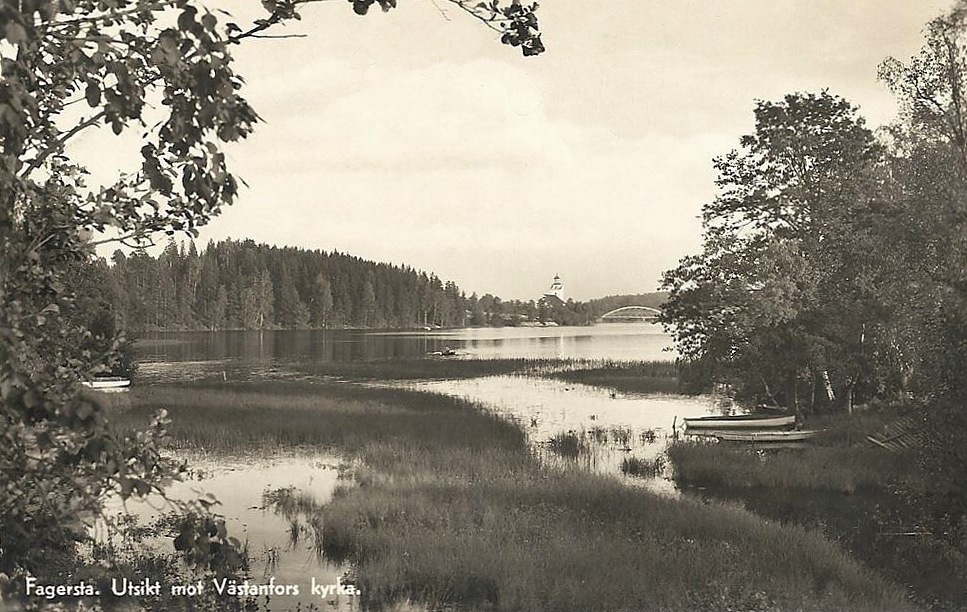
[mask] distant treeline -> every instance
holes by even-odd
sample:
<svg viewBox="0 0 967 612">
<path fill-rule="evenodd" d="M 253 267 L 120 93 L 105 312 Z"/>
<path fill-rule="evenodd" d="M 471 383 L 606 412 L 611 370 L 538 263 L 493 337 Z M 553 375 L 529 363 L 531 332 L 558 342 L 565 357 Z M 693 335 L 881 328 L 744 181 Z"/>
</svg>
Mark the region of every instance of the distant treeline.
<svg viewBox="0 0 967 612">
<path fill-rule="evenodd" d="M 590 323 L 595 316 L 626 303 L 652 304 L 646 296 L 614 296 L 585 303 L 570 301 L 557 305 L 537 301 L 503 300 L 489 294 L 468 296 L 453 282 L 404 266 L 373 262 L 342 253 L 258 244 L 251 240 L 212 242 L 200 253 L 192 242 L 182 243 L 171 240 L 156 258 L 141 249 L 129 255 L 116 251 L 112 257 L 113 266 L 100 259 L 88 275 L 99 288 L 104 303 L 110 304 L 121 324 L 130 330 L 357 328 L 388 328 L 486 326 L 516 325 L 528 321 L 552 321 L 559 324 L 578 325 Z"/>
</svg>

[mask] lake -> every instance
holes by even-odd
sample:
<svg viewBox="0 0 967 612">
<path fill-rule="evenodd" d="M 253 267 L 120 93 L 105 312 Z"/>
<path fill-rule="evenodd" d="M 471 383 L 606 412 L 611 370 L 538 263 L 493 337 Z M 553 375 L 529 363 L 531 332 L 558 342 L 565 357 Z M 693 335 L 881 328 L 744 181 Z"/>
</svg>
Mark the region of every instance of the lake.
<svg viewBox="0 0 967 612">
<path fill-rule="evenodd" d="M 417 359 L 449 347 L 470 358 L 544 358 L 607 359 L 625 361 L 675 359 L 671 339 L 660 326 L 646 323 L 615 323 L 576 327 L 537 327 L 473 328 L 446 330 L 386 332 L 355 330 L 175 332 L 142 333 L 135 348 L 141 363 L 170 362 L 225 361 L 235 364 L 279 364 L 287 362 L 309 362 L 405 359 Z"/>
<path fill-rule="evenodd" d="M 317 362 L 420 359 L 436 351 L 454 349 L 462 359 L 524 358 L 629 361 L 674 359 L 670 337 L 654 324 L 618 324 L 581 327 L 493 328 L 394 332 L 337 330 L 240 332 L 176 332 L 144 334 L 137 346 L 140 370 L 136 384 L 169 383 L 205 378 L 233 380 L 305 376 L 305 365 Z M 460 397 L 519 424 L 535 453 L 545 462 L 578 467 L 619 477 L 632 486 L 642 486 L 663 495 L 679 495 L 661 458 L 682 417 L 724 411 L 708 396 L 616 393 L 602 388 L 516 374 L 456 380 L 374 381 L 366 384 L 407 388 Z M 275 515 L 263 502 L 264 492 L 288 487 L 311 491 L 317 503 L 326 503 L 338 481 L 336 468 L 343 460 L 336 455 L 309 452 L 275 457 L 188 457 L 202 476 L 169 492 L 176 497 L 210 491 L 221 501 L 220 511 L 249 544 L 254 577 L 276 576 L 290 581 L 309 574 L 333 582 L 348 569 L 328 564 L 313 553 L 311 542 L 291 538 L 294 522 Z M 624 476 L 620 465 L 631 457 L 657 467 L 651 477 Z M 290 602 L 352 610 L 355 601 L 301 597 Z M 556 435 L 575 439 L 579 450 L 574 454 L 561 453 L 552 445 Z M 153 510 L 129 504 L 129 509 L 147 519 Z"/>
</svg>

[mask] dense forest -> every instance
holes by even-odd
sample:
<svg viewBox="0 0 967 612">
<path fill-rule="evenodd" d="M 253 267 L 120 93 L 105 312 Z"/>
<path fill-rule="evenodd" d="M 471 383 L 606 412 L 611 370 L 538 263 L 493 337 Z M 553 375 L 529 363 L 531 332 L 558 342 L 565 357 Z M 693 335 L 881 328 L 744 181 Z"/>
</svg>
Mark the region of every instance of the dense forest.
<svg viewBox="0 0 967 612">
<path fill-rule="evenodd" d="M 962 497 L 958 522 L 967 517 L 967 251 L 967 65 L 967 3 L 961 2 L 955 10 L 931 22 L 923 50 L 906 64 L 890 57 L 880 65 L 880 77 L 895 95 L 901 112 L 895 124 L 870 130 L 856 105 L 829 92 L 789 94 L 779 101 L 758 101 L 754 109 L 755 129 L 733 151 L 716 159 L 718 196 L 703 207 L 703 249 L 666 273 L 663 285 L 670 293 L 662 318 L 674 335 L 679 353 L 706 382 L 724 383 L 745 400 L 779 405 L 800 414 L 853 410 L 858 404 L 885 403 L 915 407 L 924 432 L 920 447 L 922 463 L 932 471 L 938 491 L 943 482 Z"/>
<path fill-rule="evenodd" d="M 258 244 L 251 240 L 210 242 L 201 253 L 192 242 L 169 241 L 157 258 L 140 249 L 129 255 L 116 250 L 110 263 L 97 259 L 92 269 L 76 274 L 100 294 L 103 307 L 114 312 L 120 326 L 132 331 L 210 329 L 398 328 L 518 325 L 527 322 L 548 322 L 578 326 L 592 322 L 595 316 L 623 304 L 659 304 L 652 293 L 641 296 L 613 296 L 585 303 L 568 300 L 560 305 L 543 301 L 504 300 L 489 294 L 468 296 L 453 282 L 404 266 L 373 262 L 342 253 Z"/>
</svg>

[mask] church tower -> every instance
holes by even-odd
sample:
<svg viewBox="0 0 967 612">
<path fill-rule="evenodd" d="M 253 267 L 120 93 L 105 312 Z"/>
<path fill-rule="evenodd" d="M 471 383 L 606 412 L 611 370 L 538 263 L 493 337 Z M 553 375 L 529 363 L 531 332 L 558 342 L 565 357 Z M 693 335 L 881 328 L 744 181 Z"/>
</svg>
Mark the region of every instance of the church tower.
<svg viewBox="0 0 967 612">
<path fill-rule="evenodd" d="M 556 274 L 551 285 L 550 286 L 549 291 L 544 295 L 553 295 L 559 299 L 563 300 L 563 286 L 560 277 Z"/>
</svg>

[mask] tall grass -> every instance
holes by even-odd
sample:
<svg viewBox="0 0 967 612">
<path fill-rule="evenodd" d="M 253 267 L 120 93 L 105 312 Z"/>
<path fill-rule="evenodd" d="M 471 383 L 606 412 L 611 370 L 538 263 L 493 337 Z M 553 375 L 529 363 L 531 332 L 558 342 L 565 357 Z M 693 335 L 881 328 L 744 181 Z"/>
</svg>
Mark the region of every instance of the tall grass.
<svg viewBox="0 0 967 612">
<path fill-rule="evenodd" d="M 527 370 L 559 367 L 559 359 L 534 359 L 514 358 L 492 359 L 428 358 L 424 359 L 382 360 L 342 362 L 318 362 L 295 365 L 296 370 L 315 376 L 338 378 L 349 380 L 401 380 L 424 379 L 457 379 L 508 374 Z"/>
<path fill-rule="evenodd" d="M 658 393 L 675 394 L 681 392 L 678 377 L 677 365 L 671 361 L 654 361 L 620 362 L 607 360 L 602 361 L 572 362 L 561 368 L 546 371 L 545 376 L 569 382 L 602 387 L 625 393 Z"/>
<path fill-rule="evenodd" d="M 818 443 L 800 449 L 770 450 L 742 445 L 681 441 L 669 447 L 669 455 L 675 467 L 675 478 L 679 483 L 724 488 L 758 488 L 819 489 L 850 493 L 860 488 L 882 489 L 894 484 L 904 484 L 907 488 L 923 486 L 923 475 L 919 468 L 914 451 L 900 452 L 887 452 L 866 442 L 866 438 L 904 413 L 894 409 L 856 413 L 852 416 L 841 414 L 810 416 L 808 423 L 809 428 L 826 430 Z"/>
<path fill-rule="evenodd" d="M 559 433 L 553 436 L 548 442 L 548 447 L 554 452 L 562 457 L 575 458 L 590 452 L 590 447 L 587 438 L 587 434 L 583 432 L 579 434 L 573 431 Z"/>
<path fill-rule="evenodd" d="M 134 426 L 159 406 L 166 406 L 174 421 L 172 433 L 181 445 L 243 452 L 280 445 L 330 445 L 358 459 L 353 484 L 338 487 L 334 499 L 321 510 L 310 495 L 291 491 L 266 500 L 269 505 L 291 516 L 294 536 L 309 531 L 328 557 L 353 564 L 365 608 L 377 608 L 402 599 L 422 601 L 434 608 L 475 606 L 498 610 L 562 611 L 583 610 L 909 610 L 899 591 L 844 555 L 838 547 L 814 532 L 766 521 L 733 505 L 661 498 L 622 485 L 617 479 L 543 465 L 529 452 L 522 430 L 462 401 L 425 393 L 347 385 L 276 381 L 236 385 L 200 385 L 132 390 L 133 407 L 113 416 L 119 427 Z"/>
<path fill-rule="evenodd" d="M 660 455 L 651 460 L 648 460 L 636 457 L 628 457 L 622 460 L 620 467 L 621 472 L 628 475 L 643 477 L 653 477 L 659 475 L 664 469 L 666 462 L 664 455 Z"/>
<path fill-rule="evenodd" d="M 541 466 L 526 454 L 452 448 L 416 452 L 390 444 L 369 444 L 361 456 L 381 477 L 364 474 L 360 486 L 342 488 L 324 509 L 323 547 L 328 557 L 356 565 L 365 606 L 377 606 L 401 598 L 416 598 L 438 607 L 471 605 L 500 610 L 568 611 L 577 610 L 908 610 L 899 592 L 844 556 L 837 547 L 816 534 L 765 521 L 734 506 L 664 499 L 625 487 L 615 480 L 576 470 L 557 470 Z"/>
<path fill-rule="evenodd" d="M 884 452 L 879 449 L 859 447 L 812 447 L 779 451 L 767 451 L 730 445 L 699 442 L 676 442 L 669 447 L 668 453 L 675 470 L 675 480 L 682 484 L 731 489 L 747 488 L 819 489 L 850 493 L 863 488 L 883 488 L 899 480 L 912 484 L 923 482 L 914 457 L 905 454 Z"/>
<path fill-rule="evenodd" d="M 811 418 L 810 426 L 830 429 L 821 446 L 775 451 L 756 450 L 725 444 L 675 443 L 668 450 L 678 483 L 701 486 L 704 497 L 739 503 L 759 515 L 819 531 L 839 542 L 856 558 L 894 582 L 904 585 L 910 597 L 918 604 L 934 610 L 967 610 L 967 558 L 940 533 L 932 533 L 920 526 L 929 523 L 923 509 L 918 507 L 918 497 L 930 493 L 930 485 L 921 472 L 914 451 L 892 452 L 861 442 L 903 413 L 894 409 L 846 415 L 830 415 Z"/>
<path fill-rule="evenodd" d="M 416 446 L 432 444 L 472 447 L 524 448 L 526 439 L 518 427 L 482 411 L 469 409 L 465 402 L 436 394 L 400 390 L 339 385 L 326 385 L 289 381 L 266 381 L 257 383 L 163 386 L 132 389 L 132 409 L 111 416 L 117 427 L 127 429 L 143 426 L 158 409 L 165 408 L 172 420 L 171 433 L 177 447 L 239 453 L 279 446 L 299 446 L 353 449 L 373 441 L 403 440 Z"/>
<path fill-rule="evenodd" d="M 408 380 L 421 379 L 457 379 L 510 374 L 519 374 L 542 377 L 608 388 L 623 392 L 644 393 L 680 393 L 677 366 L 673 361 L 650 361 L 622 362 L 603 360 L 525 358 L 480 359 L 441 358 L 435 359 L 382 360 L 347 362 L 324 362 L 301 364 L 294 366 L 299 371 L 313 376 L 358 381 Z"/>
</svg>

